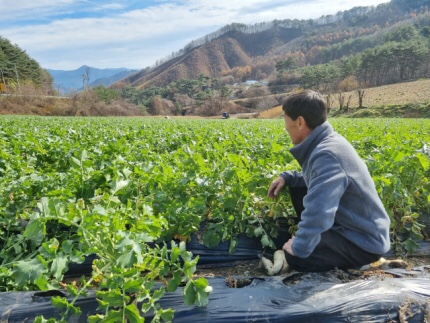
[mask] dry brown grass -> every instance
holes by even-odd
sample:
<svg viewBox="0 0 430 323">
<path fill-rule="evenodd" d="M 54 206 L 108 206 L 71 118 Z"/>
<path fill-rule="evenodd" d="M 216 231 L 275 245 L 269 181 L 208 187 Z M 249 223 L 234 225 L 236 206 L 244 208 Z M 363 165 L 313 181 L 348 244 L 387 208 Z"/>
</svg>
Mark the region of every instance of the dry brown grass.
<svg viewBox="0 0 430 323">
<path fill-rule="evenodd" d="M 143 112 L 134 105 L 123 100 L 115 100 L 109 103 L 104 102 L 98 98 L 96 93 L 92 90 L 82 92 L 78 93 L 69 98 L 60 98 L 38 93 L 34 94 L 27 90 L 25 95 L 14 95 L 0 96 L 0 114 L 7 115 L 11 114 L 24 115 L 57 116 L 142 116 Z"/>
<path fill-rule="evenodd" d="M 391 105 L 414 104 L 428 102 L 430 99 L 430 79 L 423 79 L 420 80 L 395 84 L 365 89 L 365 94 L 363 102 L 363 106 L 368 107 L 374 107 Z M 281 117 L 283 113 L 281 105 L 264 111 L 259 114 L 259 118 L 268 119 L 277 118 Z M 358 107 L 358 100 L 357 93 L 353 91 L 343 93 L 347 96 L 351 95 L 350 107 L 354 108 Z M 339 106 L 336 99 L 337 95 L 335 94 L 334 106 L 332 108 L 337 109 Z"/>
<path fill-rule="evenodd" d="M 398 105 L 411 103 L 413 104 L 426 102 L 430 100 L 430 79 L 423 79 L 415 81 L 400 83 L 365 89 L 365 94 L 363 102 L 363 106 L 370 107 L 390 105 Z M 350 107 L 358 107 L 358 100 L 357 93 L 353 91 L 343 93 L 348 96 L 352 95 Z M 334 108 L 338 108 L 338 102 L 335 101 Z"/>
<path fill-rule="evenodd" d="M 278 106 L 261 112 L 260 111 L 259 118 L 265 119 L 269 119 L 278 118 L 282 116 L 283 115 L 282 106 Z"/>
</svg>

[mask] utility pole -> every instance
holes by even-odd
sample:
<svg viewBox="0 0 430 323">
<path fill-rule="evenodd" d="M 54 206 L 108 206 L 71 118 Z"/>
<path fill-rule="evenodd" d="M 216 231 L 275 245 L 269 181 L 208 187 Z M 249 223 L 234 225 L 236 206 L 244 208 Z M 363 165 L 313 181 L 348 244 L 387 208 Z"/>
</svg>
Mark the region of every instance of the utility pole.
<svg viewBox="0 0 430 323">
<path fill-rule="evenodd" d="M 3 71 L 4 70 L 0 69 L 1 77 L 2 77 L 2 81 L 4 85 L 5 93 L 7 93 L 7 89 L 6 84 L 4 77 Z"/>
<path fill-rule="evenodd" d="M 19 93 L 21 96 L 21 90 L 19 81 L 19 77 L 18 75 L 16 63 L 14 63 L 16 75 L 18 87 Z"/>
</svg>

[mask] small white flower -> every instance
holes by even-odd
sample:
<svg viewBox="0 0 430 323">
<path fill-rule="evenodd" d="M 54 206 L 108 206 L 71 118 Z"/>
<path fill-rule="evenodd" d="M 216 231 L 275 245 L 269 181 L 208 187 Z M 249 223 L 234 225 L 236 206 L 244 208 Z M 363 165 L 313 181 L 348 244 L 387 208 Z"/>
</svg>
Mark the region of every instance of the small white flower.
<svg viewBox="0 0 430 323">
<path fill-rule="evenodd" d="M 205 292 L 210 293 L 213 291 L 213 287 L 208 285 L 209 286 L 205 286 L 207 287 L 204 289 Z"/>
</svg>

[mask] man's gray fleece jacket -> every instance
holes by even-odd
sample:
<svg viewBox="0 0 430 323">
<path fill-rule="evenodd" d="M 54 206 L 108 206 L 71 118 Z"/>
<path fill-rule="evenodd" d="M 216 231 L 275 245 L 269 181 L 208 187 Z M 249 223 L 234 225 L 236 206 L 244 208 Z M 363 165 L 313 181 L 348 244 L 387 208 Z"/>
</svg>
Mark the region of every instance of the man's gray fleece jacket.
<svg viewBox="0 0 430 323">
<path fill-rule="evenodd" d="M 332 126 L 326 121 L 311 132 L 305 140 L 293 147 L 290 151 L 302 167 L 302 172 L 290 171 L 283 172 L 280 176 L 286 181 L 286 187 L 308 187 L 308 192 L 303 201 L 304 207 L 292 247 L 294 254 L 302 259 L 309 256 L 320 241 L 322 233 L 330 229 L 334 230 L 367 252 L 382 255 L 390 249 L 390 240 L 389 236 L 390 220 L 378 195 L 373 181 L 364 162 L 360 158 L 353 147 L 349 144 L 347 140 L 333 130 Z"/>
</svg>

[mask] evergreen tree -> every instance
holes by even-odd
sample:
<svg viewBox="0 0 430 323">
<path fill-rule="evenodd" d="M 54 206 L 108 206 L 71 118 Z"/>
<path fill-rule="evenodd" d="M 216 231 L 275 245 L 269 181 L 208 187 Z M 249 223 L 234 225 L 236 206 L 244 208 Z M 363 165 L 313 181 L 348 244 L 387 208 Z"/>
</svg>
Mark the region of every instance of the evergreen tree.
<svg viewBox="0 0 430 323">
<path fill-rule="evenodd" d="M 14 45 L 7 39 L 0 36 L 0 68 L 7 83 L 13 83 L 18 81 L 23 82 L 30 82 L 38 86 L 48 81 L 52 82 L 52 78 L 50 77 L 48 72 L 41 68 L 38 62 L 33 59 L 23 50 L 18 45 Z M 16 78 L 18 73 L 18 79 Z"/>
</svg>

